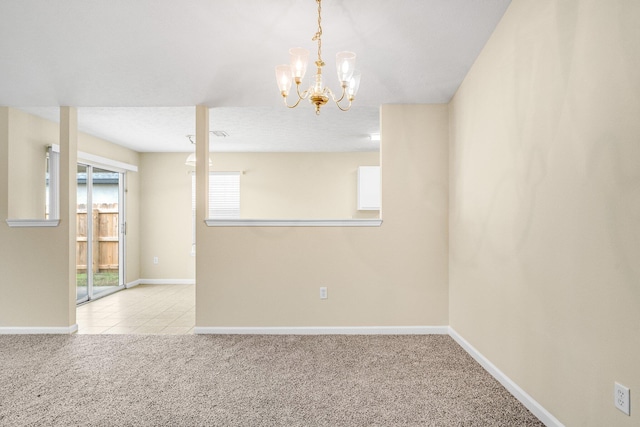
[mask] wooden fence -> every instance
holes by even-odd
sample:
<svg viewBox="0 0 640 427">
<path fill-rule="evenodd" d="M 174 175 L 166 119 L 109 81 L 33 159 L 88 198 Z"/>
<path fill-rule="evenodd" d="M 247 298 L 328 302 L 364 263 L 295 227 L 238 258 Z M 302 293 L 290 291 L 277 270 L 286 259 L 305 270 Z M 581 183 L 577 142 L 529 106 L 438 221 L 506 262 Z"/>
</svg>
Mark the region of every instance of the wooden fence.
<svg viewBox="0 0 640 427">
<path fill-rule="evenodd" d="M 76 234 L 77 238 L 76 251 L 76 266 L 78 273 L 86 272 L 88 267 L 87 256 L 87 244 L 92 244 L 93 256 L 91 262 L 91 268 L 94 273 L 103 272 L 118 272 L 119 256 L 118 252 L 119 248 L 119 217 L 117 204 L 101 204 L 99 205 L 94 205 L 91 211 L 93 223 L 93 238 L 91 243 L 87 241 L 88 216 L 86 205 L 78 205 Z"/>
</svg>

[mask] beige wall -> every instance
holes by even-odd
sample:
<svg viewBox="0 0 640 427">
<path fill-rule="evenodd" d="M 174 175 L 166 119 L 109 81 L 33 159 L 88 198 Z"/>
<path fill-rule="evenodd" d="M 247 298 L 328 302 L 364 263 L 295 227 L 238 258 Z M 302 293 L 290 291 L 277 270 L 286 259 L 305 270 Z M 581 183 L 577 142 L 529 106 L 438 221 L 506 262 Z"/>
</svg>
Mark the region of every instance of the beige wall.
<svg viewBox="0 0 640 427">
<path fill-rule="evenodd" d="M 450 308 L 450 325 L 559 420 L 569 426 L 638 426 L 640 419 L 640 191 L 640 3 L 625 0 L 589 1 L 514 0 L 451 103 Z M 613 401 L 614 380 L 631 388 L 631 418 L 614 409 Z"/>
<path fill-rule="evenodd" d="M 214 166 L 210 170 L 221 171 L 245 171 L 241 178 L 241 218 L 313 219 L 378 217 L 378 212 L 357 212 L 356 207 L 356 173 L 358 165 L 379 165 L 379 152 L 343 153 L 211 153 Z M 141 233 L 144 237 L 141 242 L 141 277 L 145 279 L 195 279 L 195 259 L 191 254 L 192 229 L 191 192 L 191 173 L 194 168 L 185 166 L 186 153 L 142 153 L 141 158 L 141 200 L 142 218 Z M 153 264 L 153 257 L 158 257 L 158 264 Z"/>
<path fill-rule="evenodd" d="M 14 219 L 45 219 L 45 187 L 46 152 L 47 146 L 59 143 L 59 126 L 55 123 L 41 119 L 11 107 L 8 111 L 11 125 L 9 129 L 9 176 L 8 217 Z"/>
<path fill-rule="evenodd" d="M 448 163 L 448 110 L 446 105 L 389 105 L 382 108 L 381 118 L 382 140 L 382 182 L 384 221 L 383 226 L 370 228 L 332 227 L 208 227 L 198 223 L 196 324 L 200 327 L 225 326 L 359 326 L 448 325 L 447 257 Z M 329 299 L 321 301 L 318 296 L 319 286 L 328 286 Z"/>
<path fill-rule="evenodd" d="M 137 164 L 137 153 L 87 135 L 79 134 L 71 145 L 72 153 L 64 157 L 59 125 L 12 108 L 0 107 L 0 273 L 0 327 L 26 326 L 31 327 L 65 327 L 75 323 L 74 274 L 69 272 L 69 264 L 75 261 L 75 243 L 71 241 L 75 232 L 75 191 L 76 149 L 127 163 Z M 34 219 L 44 217 L 43 213 L 33 218 L 39 211 L 44 212 L 44 152 L 46 145 L 61 143 L 61 175 L 65 167 L 69 170 L 73 191 L 68 191 L 69 182 L 61 176 L 61 220 L 59 227 L 35 228 L 11 228 L 5 223 L 6 218 Z M 128 214 L 127 253 L 127 281 L 139 279 L 138 206 L 138 186 L 136 173 L 129 173 L 127 195 Z M 26 154 L 22 144 L 29 145 L 29 153 L 43 157 L 33 161 L 33 167 L 29 166 L 30 175 L 18 179 L 13 177 L 25 173 L 13 167 L 20 164 L 16 159 Z M 69 216 L 69 203 L 73 204 L 73 215 Z M 20 197 L 29 200 L 29 204 L 21 202 Z M 38 175 L 35 181 L 31 175 Z M 16 209 L 9 214 L 12 206 Z"/>
<path fill-rule="evenodd" d="M 140 268 L 140 277 L 144 279 L 195 279 L 195 257 L 191 255 L 192 225 L 191 176 L 189 170 L 185 165 L 186 153 L 140 153 L 140 212 L 142 220 L 140 227 L 141 240 L 140 251 L 141 257 Z M 153 264 L 153 257 L 158 257 L 158 264 Z"/>
<path fill-rule="evenodd" d="M 69 274 L 71 259 L 68 249 L 69 245 L 70 223 L 69 204 L 75 200 L 75 193 L 69 193 L 68 188 L 61 189 L 60 195 L 61 205 L 60 209 L 61 219 L 59 227 L 31 228 L 10 228 L 5 221 L 9 213 L 9 198 L 10 192 L 9 178 L 10 164 L 15 153 L 11 153 L 13 131 L 22 136 L 28 134 L 23 125 L 30 121 L 14 110 L 6 107 L 0 107 L 0 296 L 0 327 L 67 327 L 75 323 L 75 314 L 71 307 L 71 278 Z M 64 154 L 61 151 L 61 178 L 68 174 L 70 163 L 76 156 L 69 156 L 69 143 L 63 143 Z M 75 151 L 75 139 L 72 138 L 71 149 Z M 60 130 L 56 124 L 55 131 Z"/>
<path fill-rule="evenodd" d="M 140 153 L 97 137 L 84 133 L 79 133 L 78 146 L 78 151 L 84 152 L 110 159 L 138 166 Z M 81 127 L 82 123 L 79 124 Z"/>
<path fill-rule="evenodd" d="M 245 171 L 241 178 L 241 218 L 296 219 L 320 219 L 375 218 L 379 217 L 379 212 L 357 211 L 357 166 L 372 166 L 379 165 L 380 156 L 377 152 L 302 153 L 212 153 L 213 170 L 232 171 Z"/>
</svg>

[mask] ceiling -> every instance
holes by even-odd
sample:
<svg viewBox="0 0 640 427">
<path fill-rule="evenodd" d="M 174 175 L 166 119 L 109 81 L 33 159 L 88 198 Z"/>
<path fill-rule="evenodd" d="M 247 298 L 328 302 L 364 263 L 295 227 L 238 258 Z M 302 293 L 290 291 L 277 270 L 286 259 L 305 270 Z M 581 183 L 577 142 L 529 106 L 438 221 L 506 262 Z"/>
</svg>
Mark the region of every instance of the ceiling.
<svg viewBox="0 0 640 427">
<path fill-rule="evenodd" d="M 194 104 L 211 106 L 211 130 L 226 130 L 228 138 L 212 138 L 213 151 L 353 151 L 377 149 L 367 135 L 379 131 L 379 105 L 397 103 L 448 103 L 511 1 L 505 0 L 324 0 L 322 5 L 324 77 L 329 87 L 338 88 L 334 57 L 340 49 L 357 52 L 357 66 L 362 70 L 362 83 L 353 108 L 346 114 L 327 104 L 318 118 L 306 102 L 294 110 L 284 108 L 275 82 L 274 66 L 288 61 L 288 48 L 299 45 L 315 53 L 316 3 L 312 0 L 91 0 L 0 0 L 0 105 L 17 107 L 43 117 L 57 120 L 57 105 L 78 106 L 80 130 L 140 151 L 192 151 L 186 135 L 194 133 Z M 307 86 L 314 69 L 310 68 L 305 79 Z"/>
</svg>

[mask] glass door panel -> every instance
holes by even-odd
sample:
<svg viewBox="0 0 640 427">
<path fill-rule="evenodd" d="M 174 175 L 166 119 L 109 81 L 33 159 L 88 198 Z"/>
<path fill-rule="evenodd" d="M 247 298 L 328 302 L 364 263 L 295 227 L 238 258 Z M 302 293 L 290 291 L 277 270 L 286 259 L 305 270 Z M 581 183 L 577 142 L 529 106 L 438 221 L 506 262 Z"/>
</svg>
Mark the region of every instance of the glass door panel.
<svg viewBox="0 0 640 427">
<path fill-rule="evenodd" d="M 105 293 L 118 289 L 121 283 L 120 276 L 120 173 L 92 167 L 92 211 L 93 229 L 92 252 L 93 290 L 91 297 L 97 297 Z"/>
</svg>

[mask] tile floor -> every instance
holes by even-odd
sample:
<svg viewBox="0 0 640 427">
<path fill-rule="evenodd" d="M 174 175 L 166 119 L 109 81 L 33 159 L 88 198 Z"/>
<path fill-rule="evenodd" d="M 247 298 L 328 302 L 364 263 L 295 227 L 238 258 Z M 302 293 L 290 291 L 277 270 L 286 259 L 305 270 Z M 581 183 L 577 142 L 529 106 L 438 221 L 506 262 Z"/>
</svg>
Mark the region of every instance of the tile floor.
<svg viewBox="0 0 640 427">
<path fill-rule="evenodd" d="M 195 285 L 139 285 L 129 289 L 126 289 L 77 307 L 76 315 L 78 327 L 78 334 L 192 334 L 195 323 Z"/>
</svg>

